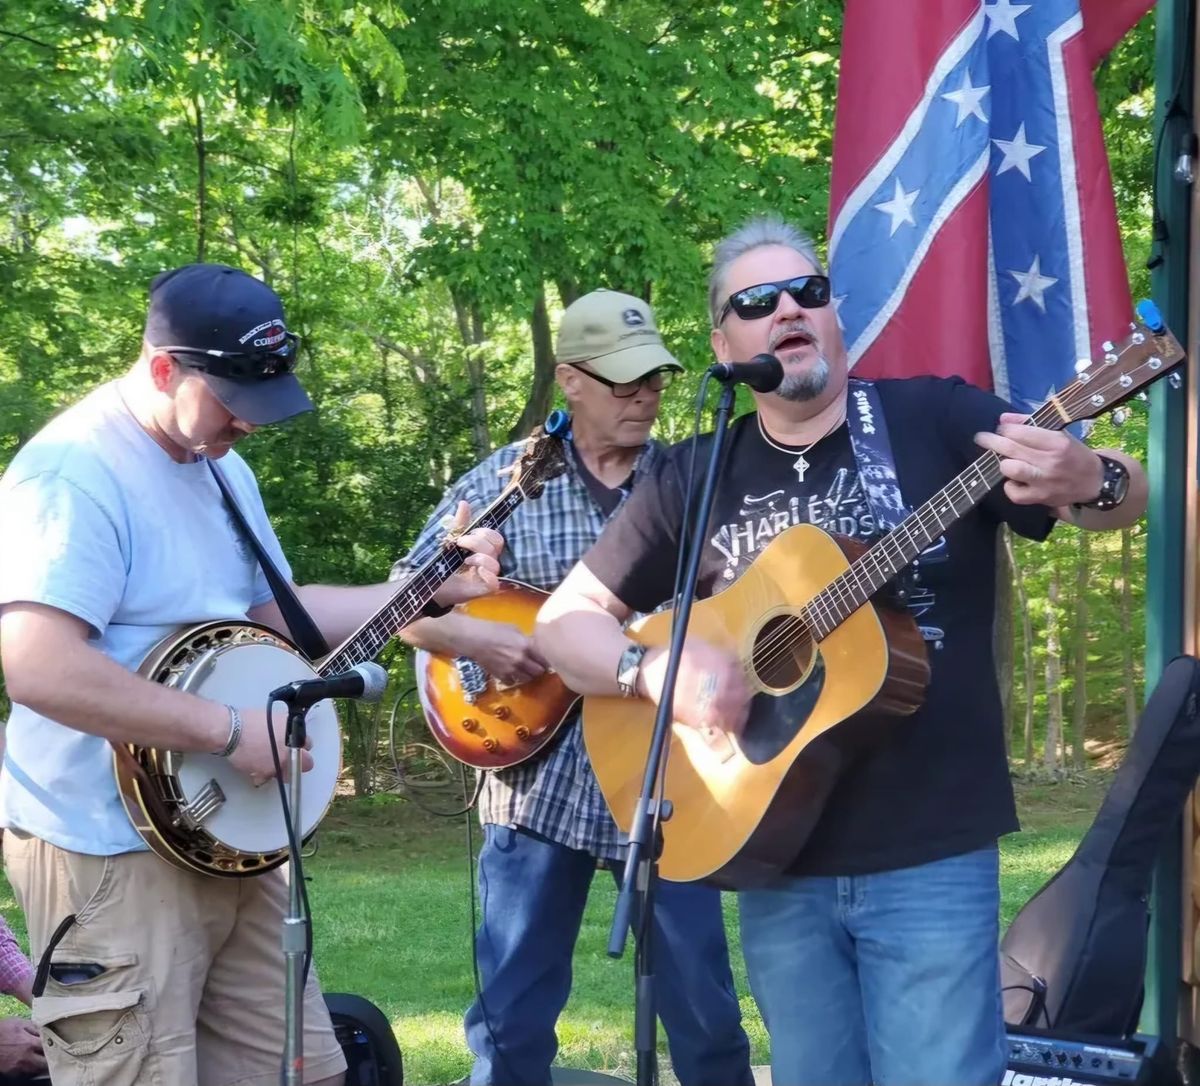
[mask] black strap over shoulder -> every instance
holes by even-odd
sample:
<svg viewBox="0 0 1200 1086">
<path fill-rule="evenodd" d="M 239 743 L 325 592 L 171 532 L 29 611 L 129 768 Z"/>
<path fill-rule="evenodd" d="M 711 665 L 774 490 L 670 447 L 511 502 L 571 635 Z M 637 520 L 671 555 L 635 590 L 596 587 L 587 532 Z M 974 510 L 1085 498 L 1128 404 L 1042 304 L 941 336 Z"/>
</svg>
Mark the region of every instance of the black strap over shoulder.
<svg viewBox="0 0 1200 1086">
<path fill-rule="evenodd" d="M 226 480 L 215 462 L 209 458 L 207 463 L 241 532 L 254 551 L 294 641 L 312 661 L 327 655 L 329 648 L 323 636 L 295 593 L 287 579 L 282 576 L 269 554 L 262 545 L 240 509 Z"/>
</svg>

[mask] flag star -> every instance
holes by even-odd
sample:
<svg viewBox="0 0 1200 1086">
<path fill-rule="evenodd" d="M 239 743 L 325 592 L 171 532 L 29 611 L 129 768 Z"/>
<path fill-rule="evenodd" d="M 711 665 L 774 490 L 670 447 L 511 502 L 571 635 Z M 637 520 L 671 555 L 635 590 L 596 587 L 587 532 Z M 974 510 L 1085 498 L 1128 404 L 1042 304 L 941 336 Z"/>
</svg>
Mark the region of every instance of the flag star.
<svg viewBox="0 0 1200 1086">
<path fill-rule="evenodd" d="M 1040 271 L 1040 256 L 1035 256 L 1029 270 L 1025 272 L 1014 271 L 1010 270 L 1009 274 L 1019 283 L 1019 289 L 1013 303 L 1014 306 L 1025 300 L 1031 300 L 1044 314 L 1046 310 L 1044 294 L 1048 288 L 1058 282 L 1057 278 L 1042 275 Z"/>
<path fill-rule="evenodd" d="M 969 116 L 974 116 L 986 123 L 988 119 L 983 112 L 981 104 L 983 97 L 990 92 L 990 85 L 972 86 L 969 70 L 963 74 L 963 82 L 958 90 L 942 94 L 941 97 L 954 103 L 957 107 L 957 115 L 955 127 L 960 127 Z"/>
<path fill-rule="evenodd" d="M 847 296 L 845 293 L 841 295 L 836 295 L 831 298 L 831 304 L 834 308 L 835 314 L 839 327 L 844 333 L 845 329 L 844 322 L 840 311 L 841 307 Z"/>
<path fill-rule="evenodd" d="M 918 188 L 906 193 L 899 179 L 895 178 L 894 195 L 891 200 L 875 204 L 875 208 L 891 216 L 890 236 L 894 236 L 900 225 L 905 223 L 916 226 L 912 210 L 913 204 L 920 192 Z"/>
<path fill-rule="evenodd" d="M 1025 133 L 1025 124 L 1022 123 L 1011 141 L 995 139 L 991 140 L 1002 152 L 1003 158 L 995 173 L 999 175 L 1013 168 L 1018 169 L 1028 181 L 1031 181 L 1029 162 L 1035 156 L 1045 150 L 1045 146 L 1032 144 L 1027 141 Z"/>
<path fill-rule="evenodd" d="M 1031 4 L 1015 5 L 1009 0 L 997 0 L 997 2 L 984 5 L 984 10 L 989 22 L 987 38 L 989 39 L 995 34 L 1002 31 L 1007 34 L 1015 40 L 1020 40 L 1016 25 L 1016 19 L 1031 8 Z"/>
</svg>

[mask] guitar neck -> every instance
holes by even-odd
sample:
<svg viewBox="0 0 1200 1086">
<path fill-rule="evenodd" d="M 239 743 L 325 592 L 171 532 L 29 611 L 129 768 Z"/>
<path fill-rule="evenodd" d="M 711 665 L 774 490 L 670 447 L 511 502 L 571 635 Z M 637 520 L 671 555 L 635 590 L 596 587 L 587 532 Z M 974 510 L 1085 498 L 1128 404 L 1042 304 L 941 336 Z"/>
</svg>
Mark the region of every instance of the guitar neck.
<svg viewBox="0 0 1200 1086">
<path fill-rule="evenodd" d="M 826 637 L 964 515 L 980 503 L 1004 478 L 1000 468 L 1000 456 L 987 451 L 893 530 L 877 542 L 805 606 L 802 617 L 818 640 Z M 1066 422 L 1053 396 L 1027 420 L 1024 424 L 1050 430 L 1061 430 Z"/>
<path fill-rule="evenodd" d="M 438 552 L 401 584 L 386 604 L 328 656 L 318 669 L 321 676 L 339 673 L 378 656 L 398 631 L 420 617 L 439 589 L 465 563 L 468 553 L 449 540 L 441 545 Z M 468 526 L 467 532 L 480 528 L 499 529 L 526 497 L 520 484 L 509 487 Z"/>
</svg>

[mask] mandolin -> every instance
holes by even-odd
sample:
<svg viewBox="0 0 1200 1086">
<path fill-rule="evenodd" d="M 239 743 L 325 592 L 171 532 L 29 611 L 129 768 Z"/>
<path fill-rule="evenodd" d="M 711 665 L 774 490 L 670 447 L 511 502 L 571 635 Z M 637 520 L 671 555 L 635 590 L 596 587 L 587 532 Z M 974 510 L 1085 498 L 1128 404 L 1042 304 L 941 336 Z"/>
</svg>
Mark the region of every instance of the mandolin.
<svg viewBox="0 0 1200 1086">
<path fill-rule="evenodd" d="M 999 457 L 988 451 L 889 533 L 869 547 L 803 523 L 778 534 L 731 587 L 693 606 L 688 633 L 730 650 L 743 661 L 754 694 L 746 730 L 739 737 L 672 724 L 664 794 L 674 807 L 663 827 L 662 876 L 675 881 L 708 880 L 727 889 L 760 885 L 781 874 L 800 853 L 841 773 L 895 718 L 913 713 L 922 702 L 930 671 L 923 640 L 911 616 L 873 602 L 873 596 L 1003 480 Z M 1102 358 L 1081 365 L 1077 379 L 1046 402 L 1026 424 L 1056 430 L 1107 411 L 1180 363 L 1184 352 L 1147 302 L 1121 345 L 1105 344 Z M 583 737 L 601 789 L 619 827 L 628 833 L 640 791 L 656 711 L 651 701 L 587 696 L 583 709 Z M 669 644 L 673 613 L 663 610 L 628 627 L 629 637 L 651 646 Z"/>
</svg>

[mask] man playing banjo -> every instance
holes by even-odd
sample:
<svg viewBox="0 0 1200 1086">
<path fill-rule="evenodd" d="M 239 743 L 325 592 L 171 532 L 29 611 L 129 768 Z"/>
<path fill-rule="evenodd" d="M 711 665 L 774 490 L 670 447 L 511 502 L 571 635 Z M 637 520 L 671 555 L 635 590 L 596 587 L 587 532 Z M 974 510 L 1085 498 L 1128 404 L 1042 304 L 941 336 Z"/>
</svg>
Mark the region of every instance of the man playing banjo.
<svg viewBox="0 0 1200 1086">
<path fill-rule="evenodd" d="M 227 266 L 196 263 L 159 276 L 153 281 L 141 356 L 124 377 L 100 386 L 53 421 L 20 450 L 0 482 L 0 658 L 13 708 L 0 787 L 5 863 L 28 924 L 35 959 L 55 940 L 50 977 L 32 1005 L 56 1086 L 73 1083 L 274 1086 L 284 1045 L 284 971 L 279 929 L 287 904 L 287 880 L 279 867 L 250 879 L 215 878 L 168 865 L 148 850 L 126 814 L 113 779 L 110 741 L 223 756 L 256 784 L 275 776 L 263 706 L 268 689 L 248 693 L 245 704 L 227 706 L 142 678 L 136 670 L 150 648 L 179 626 L 241 618 L 286 632 L 283 618 L 252 549 L 240 534 L 206 461 L 216 459 L 243 515 L 286 579 L 291 573 L 264 509 L 253 474 L 231 447 L 261 425 L 279 422 L 313 406 L 293 373 L 297 349 L 276 294 L 259 280 Z M 360 587 L 304 586 L 297 593 L 327 642 L 337 645 L 396 592 L 394 583 Z M 345 1064 L 316 983 L 310 976 L 304 1014 L 306 1080 L 321 1086 L 342 1082 Z M 502 540 L 483 529 L 457 540 L 471 555 L 434 599 L 449 606 L 494 588 Z M 283 713 L 277 713 L 276 734 L 282 751 Z"/>
</svg>

